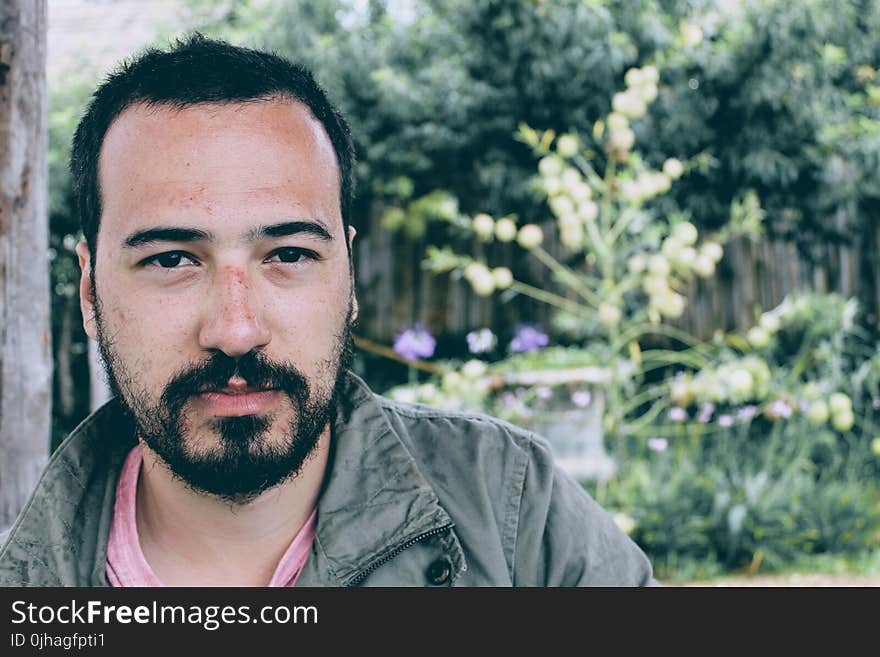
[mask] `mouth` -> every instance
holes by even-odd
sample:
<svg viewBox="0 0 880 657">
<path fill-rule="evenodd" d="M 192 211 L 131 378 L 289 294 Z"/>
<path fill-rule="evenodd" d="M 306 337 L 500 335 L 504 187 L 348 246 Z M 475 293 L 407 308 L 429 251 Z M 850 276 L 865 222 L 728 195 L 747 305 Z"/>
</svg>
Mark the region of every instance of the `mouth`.
<svg viewBox="0 0 880 657">
<path fill-rule="evenodd" d="M 234 417 L 263 414 L 270 412 L 282 394 L 280 390 L 271 388 L 261 388 L 250 386 L 228 385 L 224 388 L 204 390 L 193 396 L 192 401 L 199 410 L 215 417 Z"/>
</svg>

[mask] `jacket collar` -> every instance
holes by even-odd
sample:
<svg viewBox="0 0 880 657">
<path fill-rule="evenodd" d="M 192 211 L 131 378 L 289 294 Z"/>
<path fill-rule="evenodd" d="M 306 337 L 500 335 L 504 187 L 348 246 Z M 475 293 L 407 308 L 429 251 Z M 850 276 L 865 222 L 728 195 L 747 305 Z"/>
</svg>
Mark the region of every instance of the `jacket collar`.
<svg viewBox="0 0 880 657">
<path fill-rule="evenodd" d="M 305 586 L 320 584 L 351 585 L 374 566 L 423 535 L 453 526 L 451 518 L 440 505 L 436 494 L 420 472 L 411 454 L 389 421 L 376 397 L 359 377 L 349 372 L 343 397 L 348 401 L 339 409 L 332 440 L 333 451 L 328 469 L 329 475 L 319 501 L 315 557 L 307 562 L 298 584 Z M 464 557 L 458 541 L 454 538 L 449 556 L 456 574 L 464 569 Z"/>
<path fill-rule="evenodd" d="M 0 551 L 0 585 L 15 586 L 86 586 L 107 585 L 104 570 L 107 544 L 115 501 L 116 482 L 125 456 L 136 443 L 134 431 L 117 402 L 111 400 L 83 421 L 58 448 L 43 473 L 33 494 L 11 529 L 7 543 Z"/>
<path fill-rule="evenodd" d="M 300 585 L 343 585 L 355 583 L 362 574 L 418 537 L 452 526 L 452 521 L 384 413 L 375 396 L 360 378 L 348 371 L 342 394 L 346 402 L 340 405 L 333 429 L 331 462 L 318 505 L 317 545 L 300 578 Z M 0 584 L 43 586 L 82 586 L 107 585 L 104 567 L 117 479 L 126 454 L 135 443 L 135 431 L 118 404 L 113 400 L 86 419 L 61 445 L 47 467 L 33 495 L 10 533 L 10 539 L 0 555 Z M 464 555 L 453 534 L 449 557 L 456 573 L 464 569 Z"/>
</svg>

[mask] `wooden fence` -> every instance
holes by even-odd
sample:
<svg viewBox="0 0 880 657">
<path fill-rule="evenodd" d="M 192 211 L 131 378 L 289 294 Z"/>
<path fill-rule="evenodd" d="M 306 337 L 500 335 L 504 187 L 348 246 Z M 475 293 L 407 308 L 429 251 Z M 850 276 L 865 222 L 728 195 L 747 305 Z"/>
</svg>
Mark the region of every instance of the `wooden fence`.
<svg viewBox="0 0 880 657">
<path fill-rule="evenodd" d="M 880 299 L 880 221 L 875 223 L 850 246 L 822 245 L 810 260 L 799 252 L 794 242 L 765 240 L 757 243 L 742 239 L 729 243 L 714 278 L 696 281 L 690 286 L 688 311 L 677 324 L 700 338 L 709 338 L 716 329 L 731 330 L 752 327 L 756 311 L 774 308 L 790 291 L 812 290 L 858 297 L 866 311 L 876 317 Z M 439 339 L 454 339 L 461 345 L 466 332 L 487 326 L 502 334 L 520 320 L 537 321 L 549 326 L 551 308 L 522 296 L 503 303 L 496 294 L 488 298 L 477 297 L 465 281 L 451 279 L 450 275 L 432 275 L 421 268 L 426 245 L 432 242 L 431 228 L 427 236 L 417 241 L 383 227 L 376 211 L 371 221 L 360 224 L 355 246 L 356 275 L 361 312 L 357 333 L 389 345 L 403 325 L 421 320 Z M 512 244 L 486 245 L 489 263 L 509 266 L 515 274 L 537 285 L 551 284 L 549 273 L 542 265 Z M 458 244 L 460 253 L 472 253 L 473 242 Z M 560 250 L 549 238 L 544 247 L 554 254 Z"/>
</svg>

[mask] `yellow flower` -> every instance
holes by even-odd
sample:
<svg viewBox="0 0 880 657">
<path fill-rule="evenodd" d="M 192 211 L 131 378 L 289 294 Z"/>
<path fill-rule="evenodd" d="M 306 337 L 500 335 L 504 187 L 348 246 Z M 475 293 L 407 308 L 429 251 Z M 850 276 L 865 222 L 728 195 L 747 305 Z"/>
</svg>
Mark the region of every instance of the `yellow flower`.
<svg viewBox="0 0 880 657">
<path fill-rule="evenodd" d="M 557 142 L 557 151 L 559 155 L 565 158 L 569 158 L 574 156 L 577 154 L 579 147 L 577 137 L 570 135 L 561 135 Z"/>
<path fill-rule="evenodd" d="M 675 225 L 673 229 L 673 236 L 686 246 L 692 246 L 696 243 L 698 236 L 698 232 L 695 226 L 691 222 L 684 221 Z"/>
<path fill-rule="evenodd" d="M 577 214 L 583 221 L 590 222 L 594 221 L 598 217 L 599 208 L 597 204 L 591 200 L 586 200 L 578 204 L 577 209 Z"/>
<path fill-rule="evenodd" d="M 681 161 L 676 158 L 668 158 L 663 165 L 663 172 L 674 180 L 679 178 L 683 175 L 684 167 Z"/>
<path fill-rule="evenodd" d="M 727 383 L 732 398 L 736 401 L 746 400 L 751 394 L 754 381 L 750 372 L 745 369 L 738 368 L 730 372 Z"/>
<path fill-rule="evenodd" d="M 829 400 L 829 405 L 832 413 L 836 415 L 852 411 L 852 402 L 848 395 L 838 392 L 830 395 Z"/>
<path fill-rule="evenodd" d="M 509 242 L 514 240 L 517 235 L 517 228 L 515 223 L 511 219 L 505 218 L 500 218 L 495 224 L 495 235 L 498 240 L 502 242 Z"/>
<path fill-rule="evenodd" d="M 611 112 L 607 118 L 607 125 L 609 130 L 613 132 L 614 131 L 624 130 L 629 128 L 629 121 L 626 116 L 618 112 Z"/>
<path fill-rule="evenodd" d="M 499 289 L 506 289 L 513 283 L 513 276 L 511 270 L 506 267 L 498 267 L 492 270 L 492 274 L 495 285 Z"/>
<path fill-rule="evenodd" d="M 630 257 L 627 262 L 627 266 L 629 271 L 634 274 L 637 274 L 643 271 L 646 267 L 646 260 L 644 255 L 640 254 L 637 254 Z"/>
<path fill-rule="evenodd" d="M 474 216 L 473 221 L 473 228 L 478 237 L 484 241 L 489 239 L 492 237 L 494 230 L 494 220 L 487 214 L 481 213 Z"/>
<path fill-rule="evenodd" d="M 453 371 L 444 372 L 442 379 L 442 387 L 447 390 L 455 390 L 462 384 L 462 376 L 457 372 Z"/>
<path fill-rule="evenodd" d="M 747 339 L 752 346 L 759 349 L 765 347 L 769 342 L 769 335 L 766 330 L 759 326 L 750 328 L 747 334 Z"/>
<path fill-rule="evenodd" d="M 674 319 L 679 318 L 683 313 L 686 302 L 684 297 L 680 294 L 669 291 L 668 292 L 652 300 L 653 305 L 665 316 Z"/>
<path fill-rule="evenodd" d="M 833 414 L 832 419 L 832 426 L 838 431 L 843 433 L 848 431 L 854 426 L 854 415 L 852 410 L 845 410 L 842 412 Z"/>
<path fill-rule="evenodd" d="M 495 280 L 492 274 L 486 266 L 480 263 L 471 263 L 464 269 L 464 277 L 470 283 L 476 294 L 480 296 L 487 296 L 494 292 L 495 286 Z"/>
<path fill-rule="evenodd" d="M 637 92 L 640 98 L 647 104 L 653 102 L 656 98 L 659 90 L 655 84 L 645 84 L 638 88 Z"/>
<path fill-rule="evenodd" d="M 713 275 L 715 270 L 715 264 L 708 256 L 703 253 L 700 253 L 695 260 L 692 267 L 695 272 L 702 278 L 707 278 Z"/>
<path fill-rule="evenodd" d="M 561 174 L 564 168 L 563 161 L 557 156 L 550 155 L 542 158 L 539 162 L 539 172 L 544 176 L 557 176 Z"/>
<path fill-rule="evenodd" d="M 517 240 L 519 245 L 526 249 L 532 249 L 540 245 L 543 240 L 543 232 L 540 227 L 534 224 L 527 224 L 520 228 L 518 233 Z"/>
<path fill-rule="evenodd" d="M 618 324 L 621 318 L 621 309 L 615 305 L 604 302 L 600 304 L 598 311 L 599 321 L 610 328 Z"/>
<path fill-rule="evenodd" d="M 642 76 L 645 83 L 653 84 L 657 84 L 659 81 L 659 72 L 657 68 L 653 65 L 649 65 L 642 68 Z"/>
<path fill-rule="evenodd" d="M 487 370 L 487 365 L 483 361 L 476 359 L 471 359 L 464 364 L 462 368 L 462 374 L 465 378 L 474 379 L 483 376 Z"/>
<path fill-rule="evenodd" d="M 642 70 L 634 67 L 627 70 L 624 77 L 624 80 L 627 86 L 632 87 L 639 87 L 645 82 Z"/>
<path fill-rule="evenodd" d="M 681 26 L 681 34 L 684 45 L 688 47 L 693 47 L 699 45 L 703 39 L 703 31 L 699 26 L 693 23 L 683 22 Z"/>
<path fill-rule="evenodd" d="M 829 412 L 828 405 L 822 400 L 814 400 L 808 407 L 806 415 L 811 424 L 818 426 L 824 424 L 829 419 Z"/>
<path fill-rule="evenodd" d="M 723 249 L 718 243 L 709 241 L 703 244 L 700 250 L 702 255 L 704 255 L 708 258 L 715 264 L 719 262 L 723 256 Z"/>
<path fill-rule="evenodd" d="M 631 89 L 627 91 L 615 93 L 612 99 L 612 106 L 614 110 L 630 119 L 637 119 L 643 117 L 648 107 L 637 91 Z"/>
<path fill-rule="evenodd" d="M 627 128 L 622 130 L 612 131 L 609 140 L 609 145 L 613 150 L 622 151 L 628 151 L 634 145 L 635 139 L 635 134 L 631 129 Z"/>
<path fill-rule="evenodd" d="M 697 257 L 697 251 L 691 247 L 685 247 L 680 250 L 675 259 L 676 263 L 689 270 L 693 265 Z"/>
<path fill-rule="evenodd" d="M 648 268 L 651 273 L 657 276 L 665 276 L 669 274 L 670 268 L 668 260 L 660 254 L 656 254 L 651 256 L 648 264 Z"/>
</svg>

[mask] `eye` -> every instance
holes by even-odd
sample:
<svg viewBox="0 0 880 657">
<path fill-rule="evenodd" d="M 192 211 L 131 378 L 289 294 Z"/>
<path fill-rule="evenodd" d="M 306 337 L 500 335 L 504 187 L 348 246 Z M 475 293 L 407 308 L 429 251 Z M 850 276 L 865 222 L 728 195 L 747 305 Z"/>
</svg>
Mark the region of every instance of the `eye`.
<svg viewBox="0 0 880 657">
<path fill-rule="evenodd" d="M 266 261 L 274 261 L 284 263 L 289 263 L 293 264 L 303 262 L 304 259 L 316 260 L 318 255 L 313 252 L 305 249 L 296 247 L 285 247 L 274 250 L 266 259 Z"/>
<path fill-rule="evenodd" d="M 148 266 L 152 265 L 167 269 L 179 268 L 181 264 L 185 265 L 189 264 L 196 265 L 198 264 L 192 256 L 182 251 L 169 251 L 152 256 L 142 261 L 143 266 Z"/>
</svg>

